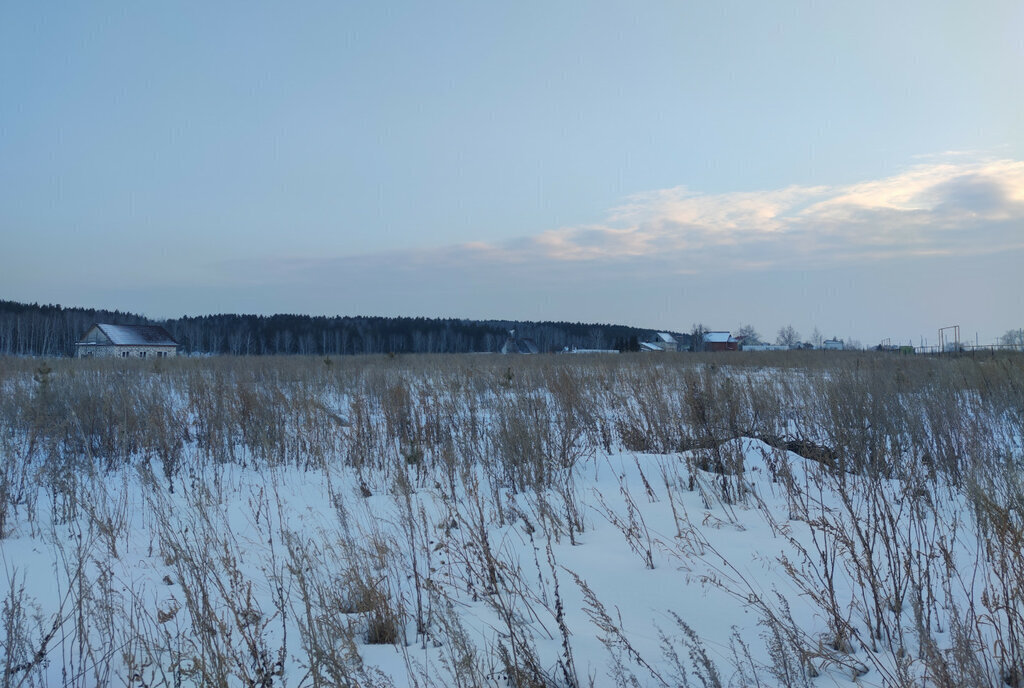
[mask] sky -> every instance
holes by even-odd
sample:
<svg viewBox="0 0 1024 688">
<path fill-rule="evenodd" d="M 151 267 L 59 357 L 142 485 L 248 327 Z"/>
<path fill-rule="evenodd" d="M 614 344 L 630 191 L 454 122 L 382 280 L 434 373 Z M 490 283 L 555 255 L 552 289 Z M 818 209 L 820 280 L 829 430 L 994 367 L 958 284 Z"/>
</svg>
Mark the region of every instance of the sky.
<svg viewBox="0 0 1024 688">
<path fill-rule="evenodd" d="M 156 318 L 230 312 L 449 317 L 604 322 L 684 332 L 698 322 L 714 330 L 752 325 L 769 341 L 784 326 L 862 342 L 937 343 L 937 328 L 959 324 L 962 338 L 987 343 L 1024 324 L 1024 8 L 1018 0 L 975 2 L 601 2 L 248 2 L 22 3 L 0 0 L 0 299 L 135 311 Z"/>
</svg>

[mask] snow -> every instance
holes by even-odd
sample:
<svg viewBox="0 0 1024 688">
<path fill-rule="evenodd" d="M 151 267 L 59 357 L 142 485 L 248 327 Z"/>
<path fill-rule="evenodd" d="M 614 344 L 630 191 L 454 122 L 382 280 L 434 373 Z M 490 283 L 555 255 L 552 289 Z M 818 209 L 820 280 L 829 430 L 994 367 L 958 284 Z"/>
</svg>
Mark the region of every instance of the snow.
<svg viewBox="0 0 1024 688">
<path fill-rule="evenodd" d="M 742 448 L 748 471 L 743 485 L 764 502 L 760 506 L 751 498 L 732 505 L 715 500 L 712 475 L 699 474 L 700 485 L 691 491 L 675 485 L 679 522 L 673 515 L 662 476 L 681 477 L 683 457 L 620 453 L 591 460 L 575 477 L 577 492 L 583 499 L 585 528 L 573 546 L 564 534 L 546 538 L 537 527 L 543 519 L 527 495 L 507 495 L 506 511 L 519 510 L 523 517 L 497 526 L 492 505 L 484 505 L 493 555 L 522 588 L 508 594 L 510 606 L 518 610 L 544 667 L 554 675 L 561 648 L 554 608 L 556 583 L 564 605 L 578 675 L 606 677 L 611 669 L 601 634 L 588 616 L 582 583 L 591 590 L 640 656 L 654 662 L 661 656 L 660 635 L 678 635 L 674 614 L 696 630 L 710 657 L 724 672 L 732 660 L 730 641 L 734 631 L 748 645 L 756 663 L 772 663 L 760 640 L 758 607 L 743 600 L 753 594 L 771 604 L 773 590 L 786 594 L 795 622 L 813 635 L 825 633 L 825 623 L 787 582 L 778 558 L 800 558 L 792 543 L 772 529 L 761 510 L 770 513 L 800 546 L 807 546 L 807 523 L 787 519 L 785 498 L 768 477 L 763 457 L 773 449 L 751 439 Z M 395 495 L 357 496 L 357 475 L 346 469 L 329 469 L 338 495 L 331 495 L 323 475 L 291 468 L 257 472 L 227 465 L 218 468 L 212 484 L 179 479 L 173 495 L 128 467 L 87 485 L 91 508 L 127 520 L 116 534 L 105 534 L 80 519 L 65 523 L 50 522 L 42 532 L 24 532 L 3 541 L 3 565 L 9 582 L 23 579 L 26 595 L 48 619 L 73 581 L 67 567 L 80 559 L 90 561 L 84 578 L 92 582 L 108 576 L 102 602 L 161 617 L 175 611 L 172 635 L 178 639 L 195 634 L 194 622 L 185 618 L 186 592 L 173 556 L 215 543 L 198 576 L 237 575 L 251 590 L 255 605 L 264 616 L 275 609 L 275 586 L 295 587 L 281 562 L 283 533 L 290 533 L 328 553 L 342 534 L 332 501 L 342 499 L 356 542 L 401 542 L 402 501 Z M 420 540 L 421 552 L 401 552 L 384 575 L 392 576 L 390 593 L 411 599 L 410 562 L 415 555 L 425 567 L 428 547 L 437 550 L 431 581 L 441 589 L 480 651 L 506 638 L 494 592 L 483 590 L 480 579 L 466 571 L 477 564 L 444 560 L 445 554 L 468 549 L 471 533 L 444 532 L 440 524 L 454 511 L 469 531 L 474 517 L 429 486 L 421 486 L 411 495 L 414 513 L 424 513 L 427 520 L 417 538 L 439 538 L 433 546 Z M 359 654 L 400 686 L 416 684 L 411 673 L 441 671 L 441 651 L 417 639 L 411 621 L 405 629 L 407 648 L 361 645 Z M 287 619 L 273 620 L 262 630 L 268 649 L 281 647 L 285 637 L 298 638 L 298 604 Z M 283 681 L 301 683 L 303 659 L 294 643 L 287 651 Z M 74 660 L 73 648 L 60 648 L 47 669 L 49 683 L 62 683 L 61 657 Z M 635 507 L 640 529 L 628 534 L 612 522 L 629 523 L 630 503 Z M 853 685 L 838 667 L 823 666 L 830 682 Z M 627 658 L 624 663 L 647 685 L 652 678 Z M 790 455 L 800 472 L 807 461 Z M 97 624 L 96 635 L 110 630 Z M 185 537 L 175 544 L 171 532 Z M 318 562 L 331 566 L 331 556 Z M 103 647 L 103 636 L 92 641 Z"/>
<path fill-rule="evenodd" d="M 107 471 L 82 472 L 68 495 L 42 490 L 14 512 L 0 545 L 5 620 L 20 625 L 21 647 L 8 626 L 5 656 L 22 662 L 55 626 L 44 661 L 8 676 L 37 685 L 208 685 L 222 678 L 230 685 L 327 685 L 511 685 L 500 657 L 511 652 L 520 666 L 536 665 L 551 685 L 686 685 L 713 684 L 715 671 L 724 685 L 892 686 L 901 672 L 922 683 L 921 669 L 866 632 L 874 601 L 865 589 L 861 545 L 840 539 L 861 520 L 888 514 L 893 546 L 928 558 L 886 557 L 876 541 L 877 567 L 901 561 L 908 569 L 883 571 L 881 582 L 906 598 L 906 612 L 884 612 L 888 630 L 913 658 L 923 653 L 909 601 L 929 566 L 937 586 L 930 636 L 947 652 L 956 615 L 986 588 L 986 572 L 977 567 L 980 541 L 963 494 L 889 479 L 859 480 L 749 437 L 730 441 L 715 450 L 741 473 L 699 470 L 707 450 L 657 454 L 587 447 L 548 484 L 515 492 L 484 462 L 426 454 L 386 468 L 348 465 L 337 456 L 309 465 L 203 461 L 196 446 L 187 449 L 182 469 L 168 482 L 161 462 L 150 457 Z M 830 593 L 855 635 L 838 644 L 833 620 L 819 599 Z M 394 620 L 391 642 L 370 644 L 369 634 Z M 994 628 L 976 626 L 979 640 L 992 640 Z M 909 493 L 929 489 L 929 500 L 911 502 Z M 339 398 L 327 408 L 350 408 Z M 943 579 L 943 564 L 955 570 Z"/>
<path fill-rule="evenodd" d="M 112 344 L 126 346 L 144 345 L 175 346 L 176 342 L 162 326 L 134 326 L 103 324 L 96 325 L 109 339 Z"/>
</svg>

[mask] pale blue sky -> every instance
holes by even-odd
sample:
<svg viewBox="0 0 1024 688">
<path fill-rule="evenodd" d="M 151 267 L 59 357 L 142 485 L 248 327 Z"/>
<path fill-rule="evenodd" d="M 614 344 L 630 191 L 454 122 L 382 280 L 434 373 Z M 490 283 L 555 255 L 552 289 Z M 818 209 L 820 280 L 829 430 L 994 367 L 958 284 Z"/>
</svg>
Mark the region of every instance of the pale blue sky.
<svg viewBox="0 0 1024 688">
<path fill-rule="evenodd" d="M 595 320 L 681 330 L 698 321 L 722 330 L 749 322 L 770 336 L 783 324 L 864 341 L 934 338 L 935 328 L 956 323 L 985 341 L 1024 323 L 1024 162 L 1024 5 L 1018 2 L 930 2 L 163 3 L 0 3 L 0 298 L 136 310 L 157 317 L 229 311 Z"/>
</svg>

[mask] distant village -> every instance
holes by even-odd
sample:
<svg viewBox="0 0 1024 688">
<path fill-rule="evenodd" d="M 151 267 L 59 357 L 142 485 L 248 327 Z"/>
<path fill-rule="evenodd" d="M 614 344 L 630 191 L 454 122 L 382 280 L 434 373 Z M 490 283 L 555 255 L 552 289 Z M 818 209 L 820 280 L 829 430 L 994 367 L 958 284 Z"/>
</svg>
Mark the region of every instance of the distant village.
<svg viewBox="0 0 1024 688">
<path fill-rule="evenodd" d="M 839 351 L 845 348 L 843 341 L 838 339 L 822 340 L 820 347 L 806 341 L 789 344 L 765 344 L 750 337 L 734 336 L 730 331 L 704 331 L 694 335 L 681 335 L 657 331 L 649 341 L 636 341 L 634 346 L 624 349 L 605 349 L 566 347 L 557 353 L 619 353 L 625 349 L 648 353 L 684 352 L 781 351 L 796 349 L 817 349 Z M 166 358 L 178 355 L 179 344 L 164 327 L 156 325 L 120 325 L 98 323 L 91 326 L 75 345 L 75 356 L 79 358 L 101 357 L 124 358 Z M 523 355 L 538 354 L 543 351 L 532 338 L 519 336 L 513 328 L 497 353 L 508 355 Z"/>
<path fill-rule="evenodd" d="M 804 350 L 843 351 L 849 347 L 839 338 L 823 339 L 817 336 L 818 342 L 799 341 L 793 328 L 782 328 L 779 340 L 792 339 L 790 343 L 765 344 L 752 334 L 734 334 L 729 331 L 699 331 L 688 335 L 666 332 L 656 332 L 645 341 L 634 338 L 619 348 L 589 348 L 568 346 L 554 352 L 569 354 L 615 354 L 625 352 L 657 353 L 680 352 L 758 352 Z M 180 345 L 166 328 L 156 325 L 119 325 L 100 323 L 91 326 L 75 345 L 75 356 L 79 358 L 101 357 L 118 358 L 167 358 L 179 355 Z M 955 339 L 943 340 L 940 330 L 940 345 L 935 347 L 894 346 L 886 341 L 873 349 L 904 354 L 925 353 L 946 353 L 1001 349 L 1024 350 L 1020 342 L 983 346 L 969 346 L 960 342 L 958 332 Z M 510 329 L 507 337 L 496 353 L 507 355 L 529 355 L 546 353 L 533 338 L 519 336 L 516 329 Z"/>
<path fill-rule="evenodd" d="M 941 327 L 932 343 L 922 337 L 919 345 L 887 339 L 867 348 L 854 339 L 826 338 L 816 329 L 809 338 L 802 337 L 791 325 L 780 328 L 771 341 L 746 324 L 732 331 L 695 324 L 687 331 L 655 330 L 615 324 L 556 321 L 516 321 L 410 317 L 218 314 L 155 321 L 134 313 L 0 301 L 0 355 L 140 359 L 158 359 L 179 356 L 241 355 L 294 355 L 333 356 L 379 354 L 439 354 L 462 353 L 524 355 L 561 353 L 582 354 L 700 352 L 769 352 L 795 350 L 846 351 L 867 349 L 903 354 L 966 353 L 1001 350 L 1024 351 L 1024 329 L 1008 330 L 995 344 L 983 345 L 963 339 L 958 325 Z"/>
<path fill-rule="evenodd" d="M 845 346 L 844 341 L 836 338 L 823 340 L 819 346 L 809 342 L 795 342 L 791 344 L 765 344 L 755 337 L 733 334 L 729 331 L 703 331 L 693 335 L 679 335 L 667 332 L 658 332 L 648 341 L 638 342 L 637 351 L 652 353 L 677 352 L 717 352 L 740 351 L 776 351 L 821 349 L 826 350 L 844 350 Z M 615 353 L 619 350 L 581 350 L 566 351 L 570 353 L 592 353 L 600 351 L 608 353 Z"/>
</svg>

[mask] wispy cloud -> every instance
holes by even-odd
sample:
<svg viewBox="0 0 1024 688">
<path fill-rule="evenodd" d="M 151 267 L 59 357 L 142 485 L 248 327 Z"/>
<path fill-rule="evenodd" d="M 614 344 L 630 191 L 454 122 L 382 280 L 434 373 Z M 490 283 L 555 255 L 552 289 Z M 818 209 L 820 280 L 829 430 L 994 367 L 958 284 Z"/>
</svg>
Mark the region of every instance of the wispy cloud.
<svg viewBox="0 0 1024 688">
<path fill-rule="evenodd" d="M 674 258 L 685 271 L 759 268 L 799 264 L 844 263 L 900 257 L 949 254 L 954 252 L 987 253 L 1024 247 L 1024 236 L 1019 223 L 1024 220 L 1024 162 L 1009 160 L 921 164 L 891 177 L 843 186 L 794 187 L 758 192 L 703 194 L 679 187 L 635 195 L 609 213 L 606 223 L 598 226 L 560 228 L 512 245 L 476 245 L 480 252 L 495 260 L 611 261 L 643 257 Z"/>
<path fill-rule="evenodd" d="M 397 250 L 370 255 L 287 260 L 275 259 L 269 271 L 280 277 L 290 275 L 302 281 L 317 280 L 326 271 L 410 271 L 420 275 L 447 269 L 466 274 L 513 270 L 517 275 L 557 271 L 579 276 L 590 264 L 603 270 L 635 274 L 648 268 L 662 274 L 698 274 L 712 272 L 867 265 L 890 259 L 991 253 L 1024 248 L 1024 162 L 1013 160 L 965 161 L 951 155 L 944 160 L 922 163 L 890 177 L 841 186 L 794 186 L 766 191 L 705 194 L 681 186 L 634 195 L 608 212 L 604 223 L 559 228 L 505 242 L 473 242 L 425 250 Z"/>
</svg>

